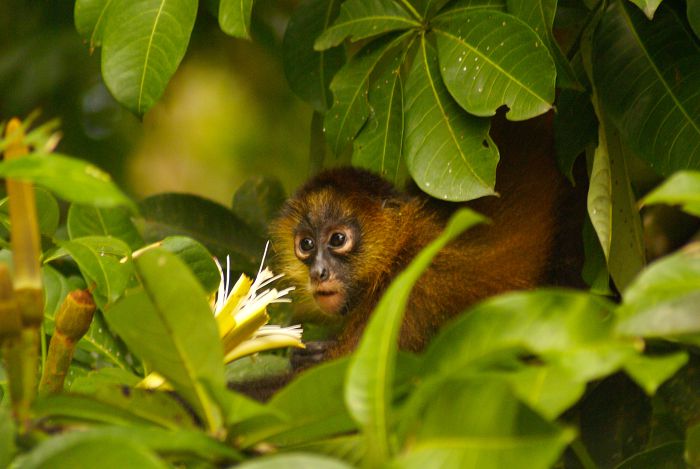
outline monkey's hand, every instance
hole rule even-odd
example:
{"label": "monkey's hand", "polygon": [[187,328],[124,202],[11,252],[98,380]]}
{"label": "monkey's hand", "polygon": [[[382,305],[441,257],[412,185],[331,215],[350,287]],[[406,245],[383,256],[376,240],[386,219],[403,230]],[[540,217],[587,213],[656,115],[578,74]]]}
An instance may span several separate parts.
{"label": "monkey's hand", "polygon": [[315,341],[305,342],[306,348],[302,349],[298,348],[293,349],[291,355],[290,360],[293,370],[300,371],[323,362],[327,359],[327,351],[337,344],[335,340],[326,340],[324,341]]}

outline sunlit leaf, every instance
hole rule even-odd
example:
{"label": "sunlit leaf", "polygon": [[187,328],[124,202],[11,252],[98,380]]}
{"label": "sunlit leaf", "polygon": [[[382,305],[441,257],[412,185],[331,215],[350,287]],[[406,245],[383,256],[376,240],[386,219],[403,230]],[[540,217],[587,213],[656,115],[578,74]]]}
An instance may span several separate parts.
{"label": "sunlit leaf", "polygon": [[218,288],[220,281],[220,275],[217,267],[211,255],[204,246],[191,238],[179,236],[172,236],[164,239],[160,245],[164,249],[175,254],[184,262],[199,281],[206,292],[213,293]]}
{"label": "sunlit leaf", "polygon": [[99,235],[102,236],[113,236],[123,241],[133,250],[143,246],[144,242],[133,223],[129,212],[120,207],[108,208],[101,208],[76,204],[72,204],[69,209],[66,224],[70,238],[72,239],[87,236]]}
{"label": "sunlit leaf", "polygon": [[282,47],[282,55],[285,74],[293,92],[306,101],[317,111],[321,112],[326,111],[331,103],[331,95],[329,87],[332,78],[345,62],[345,54],[342,47],[331,48],[323,51],[314,51],[313,46],[316,37],[329,26],[332,20],[338,15],[340,0],[308,0],[301,3],[293,12],[286,29]]}
{"label": "sunlit leaf", "polygon": [[190,0],[113,0],[103,34],[102,63],[102,76],[108,89],[121,104],[136,114],[141,115],[148,111],[162,95],[169,81],[182,59],[187,48],[197,12],[197,2]]}
{"label": "sunlit leaf", "polygon": [[392,0],[348,0],[342,4],[340,14],[332,26],[328,27],[316,41],[313,47],[317,50],[323,50],[338,45],[347,37],[354,41],[392,31],[420,27],[420,23],[398,4]]}
{"label": "sunlit leaf", "polygon": [[411,446],[388,467],[413,468],[438,467],[451,467],[488,469],[493,468],[522,467],[525,460],[528,468],[549,468],[556,462],[560,454],[576,435],[573,429],[563,429],[543,419],[516,399],[506,384],[496,380],[463,380],[445,381],[436,391],[434,398],[426,402],[425,408],[414,424],[414,430],[410,436]]}
{"label": "sunlit leaf", "polygon": [[110,325],[123,339],[132,351],[168,380],[175,390],[191,404],[210,429],[215,429],[222,425],[220,411],[213,402],[205,386],[224,387],[223,352],[215,320],[207,301],[207,295],[193,275],[178,257],[160,248],[155,248],[144,253],[134,260],[137,274],[142,286],[128,290],[124,296],[111,307],[106,317]]}
{"label": "sunlit leaf", "polygon": [[667,175],[677,170],[700,167],[700,102],[700,96],[690,84],[700,80],[700,47],[696,39],[690,34],[676,11],[664,5],[657,10],[654,21],[650,21],[629,1],[612,1],[595,32],[593,47],[593,69],[594,79],[604,108],[633,152],[645,160],[659,173]]}
{"label": "sunlit leaf", "polygon": [[436,52],[425,37],[421,37],[418,51],[407,79],[404,96],[405,110],[405,124],[404,143],[407,164],[410,174],[422,190],[438,198],[454,201],[463,201],[494,194],[495,174],[499,157],[498,150],[488,135],[489,121],[472,116],[464,112],[448,93],[440,76]]}
{"label": "sunlit leaf", "polygon": [[632,358],[626,362],[624,368],[627,373],[635,382],[641,386],[648,395],[653,395],[661,384],[667,380],[688,362],[688,356],[686,352],[682,351],[677,353],[661,356],[648,356],[640,355]]}
{"label": "sunlit leaf", "polygon": [[389,431],[391,395],[391,386],[393,382],[397,349],[397,340],[405,306],[408,300],[412,287],[437,253],[449,242],[469,227],[483,221],[483,217],[467,209],[462,209],[454,215],[441,235],[420,252],[406,269],[396,277],[380,300],[369,322],[357,349],[351,359],[345,390],[345,402],[352,416],[359,424],[367,439],[368,445],[368,460],[373,464],[379,464],[389,456]]}
{"label": "sunlit leaf", "polygon": [[470,113],[479,116],[492,116],[501,105],[508,105],[507,118],[511,120],[523,120],[542,114],[551,108],[554,97],[554,89],[556,73],[554,63],[545,46],[535,32],[520,20],[511,15],[494,11],[477,10],[469,12],[448,22],[440,22],[432,29],[436,33],[441,75],[449,92],[461,106]]}
{"label": "sunlit leaf", "polygon": [[122,206],[134,208],[133,202],[124,195],[111,180],[110,176],[91,164],[74,158],[53,153],[51,154],[33,154],[16,159],[0,161],[0,177],[16,179],[33,182],[50,190],[63,199],[73,202],[105,207]]}
{"label": "sunlit leaf", "polygon": [[219,5],[218,20],[222,31],[231,36],[250,39],[250,23],[253,4],[254,0],[220,0]]}
{"label": "sunlit leaf", "polygon": [[323,456],[310,453],[286,453],[282,454],[274,455],[247,461],[237,466],[241,469],[306,469],[310,468],[319,469],[351,469],[353,466],[338,460]]}
{"label": "sunlit leaf", "polygon": [[652,20],[656,11],[660,4],[661,4],[662,0],[629,0],[636,5],[642,10],[649,20]]}
{"label": "sunlit leaf", "polygon": [[662,203],[676,205],[680,205],[683,210],[692,215],[700,217],[700,172],[696,171],[680,171],[668,178],[658,187],[646,195],[642,200],[643,205],[650,205]]}
{"label": "sunlit leaf", "polygon": [[352,140],[370,115],[371,110],[368,101],[368,90],[370,77],[374,69],[386,54],[401,43],[405,39],[405,35],[397,38],[376,40],[371,43],[351,58],[349,62],[337,72],[330,85],[333,95],[333,105],[326,114],[324,120],[324,129],[326,138],[335,154],[339,155]]}

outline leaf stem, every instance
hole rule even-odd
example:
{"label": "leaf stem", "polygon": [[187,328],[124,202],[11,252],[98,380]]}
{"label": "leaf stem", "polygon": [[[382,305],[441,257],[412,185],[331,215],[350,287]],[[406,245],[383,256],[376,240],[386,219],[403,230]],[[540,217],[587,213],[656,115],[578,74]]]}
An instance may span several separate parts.
{"label": "leaf stem", "polygon": [[422,23],[423,22],[423,18],[408,0],[401,0],[401,2],[406,9],[413,15],[415,19]]}

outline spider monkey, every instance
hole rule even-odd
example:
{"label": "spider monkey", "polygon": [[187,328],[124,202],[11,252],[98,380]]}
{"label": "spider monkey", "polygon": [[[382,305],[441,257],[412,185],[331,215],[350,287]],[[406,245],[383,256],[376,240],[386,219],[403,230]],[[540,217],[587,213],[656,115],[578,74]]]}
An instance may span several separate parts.
{"label": "spider monkey", "polygon": [[[406,309],[399,342],[401,349],[420,351],[441,324],[479,300],[506,291],[555,284],[579,284],[578,274],[582,255],[580,243],[584,207],[581,186],[574,190],[557,169],[554,159],[552,113],[524,122],[509,122],[500,115],[493,119],[491,134],[500,151],[501,159],[497,172],[496,197],[486,197],[465,204],[490,218],[490,223],[470,229],[442,250],[412,290]],[[377,175],[357,168],[340,168],[322,172],[302,186],[283,207],[270,231],[281,269],[293,283],[327,315],[340,316],[343,323],[341,333],[322,352],[322,359],[339,357],[352,351],[357,344],[370,315],[387,286],[421,249],[440,233],[451,213],[462,204],[443,202],[431,198],[417,190],[401,191]]]}

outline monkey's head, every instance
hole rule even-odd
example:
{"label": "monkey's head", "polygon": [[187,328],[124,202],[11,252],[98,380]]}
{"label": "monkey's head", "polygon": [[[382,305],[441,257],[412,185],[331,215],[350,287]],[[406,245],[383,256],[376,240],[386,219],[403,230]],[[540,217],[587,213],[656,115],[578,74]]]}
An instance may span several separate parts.
{"label": "monkey's head", "polygon": [[355,302],[367,295],[372,295],[379,276],[391,267],[386,265],[386,259],[392,259],[392,243],[396,242],[396,218],[403,196],[387,181],[367,171],[351,168],[341,168],[323,172],[305,184],[284,206],[279,217],[272,227],[273,246],[281,261],[283,271],[302,291],[306,291],[323,311],[330,314],[344,314],[353,308]]}

